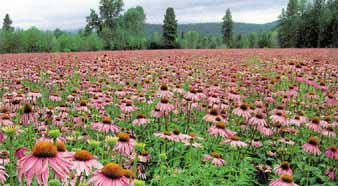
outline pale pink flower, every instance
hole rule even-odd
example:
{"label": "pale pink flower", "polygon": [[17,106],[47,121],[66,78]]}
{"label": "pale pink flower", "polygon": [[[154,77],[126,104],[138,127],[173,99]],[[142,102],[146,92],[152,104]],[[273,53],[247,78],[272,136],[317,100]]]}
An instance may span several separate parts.
{"label": "pale pink flower", "polygon": [[214,152],[209,155],[204,155],[203,157],[203,161],[211,161],[212,164],[216,166],[224,166],[226,163],[226,161],[222,159],[222,158],[221,154],[217,152]]}
{"label": "pale pink flower", "polygon": [[291,170],[289,162],[285,161],[280,164],[282,165],[279,165],[279,166],[275,168],[275,173],[280,176],[285,175],[292,175],[292,168]]}
{"label": "pale pink flower", "polygon": [[269,186],[296,186],[298,185],[293,182],[293,177],[290,175],[282,175],[281,177],[277,179],[273,179],[269,184]]}
{"label": "pale pink flower", "polygon": [[303,150],[304,151],[312,154],[319,155],[320,155],[320,150],[318,146],[319,142],[318,138],[314,137],[310,137],[308,140],[308,142],[302,146]]}
{"label": "pale pink flower", "polygon": [[119,132],[117,136],[118,136],[118,140],[113,149],[115,151],[121,154],[126,155],[130,155],[134,152],[135,140],[130,138],[129,134],[123,132]]}
{"label": "pale pink flower", "polygon": [[72,170],[74,170],[75,171],[77,176],[79,176],[82,174],[86,175],[84,176],[89,176],[92,170],[95,169],[100,169],[103,167],[101,163],[98,160],[97,162],[97,157],[94,156],[89,152],[85,150],[80,150],[74,153],[74,152],[67,153],[64,157],[64,158],[72,160],[71,161],[72,163]]}
{"label": "pale pink flower", "polygon": [[64,159],[58,154],[56,146],[49,142],[38,142],[33,148],[33,152],[30,154],[18,160],[17,164],[18,172],[18,177],[20,184],[25,177],[26,185],[30,186],[33,178],[35,175],[39,185],[48,185],[49,167],[53,170],[56,176],[57,177],[62,180],[68,178],[72,164],[70,161]]}
{"label": "pale pink flower", "polygon": [[87,184],[90,186],[130,186],[130,184],[129,179],[125,177],[125,170],[117,164],[113,163],[108,163],[99,171],[95,172],[94,174],[89,180]]}

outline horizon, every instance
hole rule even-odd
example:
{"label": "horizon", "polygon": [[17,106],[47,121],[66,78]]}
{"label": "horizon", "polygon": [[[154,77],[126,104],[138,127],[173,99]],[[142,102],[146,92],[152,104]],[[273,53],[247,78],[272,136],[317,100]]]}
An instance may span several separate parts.
{"label": "horizon", "polygon": [[[210,3],[211,0],[204,0],[197,2],[190,0],[182,2],[175,0],[167,0],[163,2],[144,0],[135,1],[131,0],[124,0],[124,11],[131,7],[142,6],[145,11],[147,24],[162,24],[166,7],[174,7],[179,25],[180,24],[217,23],[221,22],[227,8],[231,8],[234,22],[238,23],[255,24],[264,24],[276,21],[282,10],[287,4],[287,0],[277,0],[273,2],[262,0],[217,0]],[[13,27],[21,29],[26,29],[32,27],[36,27],[43,30],[53,30],[57,28],[64,30],[74,30],[83,28],[86,23],[86,18],[89,14],[90,8],[98,11],[99,0],[88,1],[76,0],[69,1],[65,0],[47,0],[43,1],[39,0],[27,0],[23,3],[18,0],[5,1],[0,8],[0,19],[3,19],[7,12],[13,21]],[[68,9],[74,10],[70,13]],[[53,7],[52,11],[49,10]]]}

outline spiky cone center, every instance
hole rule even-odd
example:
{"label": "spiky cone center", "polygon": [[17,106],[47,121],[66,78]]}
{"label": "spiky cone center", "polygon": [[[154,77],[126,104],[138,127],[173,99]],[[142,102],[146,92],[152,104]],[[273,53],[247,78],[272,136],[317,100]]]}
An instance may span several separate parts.
{"label": "spiky cone center", "polygon": [[231,140],[236,141],[240,141],[241,138],[239,136],[235,135],[234,135],[230,137]]}
{"label": "spiky cone center", "polygon": [[283,116],[283,113],[279,111],[275,113],[277,114],[275,115],[279,116]]}
{"label": "spiky cone center", "polygon": [[64,143],[60,141],[57,141],[56,143],[57,151],[60,152],[66,152],[67,150],[67,149]]}
{"label": "spiky cone center", "polygon": [[143,114],[137,114],[136,118],[139,119],[144,119],[145,117],[145,115]]}
{"label": "spiky cone center", "polygon": [[88,161],[93,159],[93,156],[89,151],[85,150],[79,150],[75,153],[74,158],[75,160],[80,161]]}
{"label": "spiky cone center", "polygon": [[1,109],[0,107],[0,113],[8,113],[9,111],[6,107],[2,107]]}
{"label": "spiky cone center", "polygon": [[164,131],[163,134],[167,136],[170,136],[172,133],[169,131]]}
{"label": "spiky cone center", "polygon": [[169,102],[168,98],[161,98],[160,102],[164,104],[168,104]]}
{"label": "spiky cone center", "polygon": [[103,117],[102,122],[102,123],[107,124],[111,124],[112,123],[112,119],[109,117]]}
{"label": "spiky cone center", "polygon": [[117,138],[118,136],[118,141],[124,142],[128,142],[130,139],[130,135],[126,133],[122,132],[120,132],[119,134],[118,132]]}
{"label": "spiky cone center", "polygon": [[180,134],[180,131],[178,129],[174,129],[173,132],[173,134],[178,135]]}
{"label": "spiky cone center", "polygon": [[34,89],[33,88],[32,93],[40,93],[40,90],[38,89]]}
{"label": "spiky cone center", "polygon": [[331,151],[336,152],[337,152],[337,146],[336,145],[332,145],[330,148]]}
{"label": "spiky cone center", "polygon": [[244,103],[240,105],[240,109],[245,111],[248,110],[249,106],[247,103]]}
{"label": "spiky cone center", "polygon": [[80,106],[87,106],[87,101],[85,100],[81,100],[80,102]]}
{"label": "spiky cone center", "polygon": [[166,85],[161,85],[160,90],[165,91],[169,90],[168,89],[168,86]]}
{"label": "spiky cone center", "polygon": [[334,98],[334,94],[330,92],[327,94],[327,97],[331,99]]}
{"label": "spiky cone center", "polygon": [[222,155],[218,152],[212,152],[210,155],[215,158],[222,158]]}
{"label": "spiky cone center", "polygon": [[2,114],[1,117],[2,120],[9,120],[10,118],[9,114],[5,113],[6,114]]}
{"label": "spiky cone center", "polygon": [[146,96],[145,95],[144,93],[140,93],[139,96],[140,97],[142,98]]}
{"label": "spiky cone center", "polygon": [[218,114],[218,110],[214,108],[210,110],[210,115],[217,116]]}
{"label": "spiky cone center", "polygon": [[9,151],[3,150],[5,151],[1,151],[0,154],[0,159],[4,159],[9,158]]}
{"label": "spiky cone center", "polygon": [[216,127],[220,129],[225,129],[226,125],[226,123],[222,121],[216,123]]}
{"label": "spiky cone center", "polygon": [[263,119],[264,118],[263,115],[264,114],[258,113],[254,116],[259,119]]}
{"label": "spiky cone center", "polygon": [[283,161],[281,165],[281,168],[285,170],[289,169],[290,165],[288,161]]}
{"label": "spiky cone center", "polygon": [[58,151],[57,152],[57,147],[50,142],[43,141],[41,142],[37,142],[39,143],[35,144],[32,151],[33,151],[33,155],[37,157],[44,158],[49,158],[54,157],[56,156]]}
{"label": "spiky cone center", "polygon": [[318,124],[320,123],[320,118],[318,117],[313,117],[311,121],[313,122],[311,123]]}
{"label": "spiky cone center", "polygon": [[284,110],[284,106],[281,105],[277,107],[277,110]]}
{"label": "spiky cone center", "polygon": [[281,178],[284,182],[291,183],[293,182],[293,177],[290,175],[282,175]]}
{"label": "spiky cone center", "polygon": [[317,146],[319,142],[319,139],[316,137],[311,137],[308,139],[308,143],[312,145]]}
{"label": "spiky cone center", "polygon": [[32,111],[32,106],[29,104],[25,104],[23,108],[24,113],[31,113]]}
{"label": "spiky cone center", "polygon": [[193,138],[196,138],[197,136],[197,134],[193,133],[189,133],[189,136]]}
{"label": "spiky cone center", "polygon": [[132,102],[129,100],[126,101],[126,106],[132,106]]}
{"label": "spiky cone center", "polygon": [[128,178],[136,178],[136,174],[131,170],[124,170],[124,176]]}
{"label": "spiky cone center", "polygon": [[101,170],[102,173],[107,177],[113,179],[118,179],[125,175],[125,171],[120,165],[113,163],[109,163],[105,165],[104,166]]}
{"label": "spiky cone center", "polygon": [[195,94],[197,93],[197,90],[196,89],[192,89],[191,88],[190,93]]}
{"label": "spiky cone center", "polygon": [[143,156],[148,156],[149,154],[149,152],[147,151],[142,151],[141,154]]}

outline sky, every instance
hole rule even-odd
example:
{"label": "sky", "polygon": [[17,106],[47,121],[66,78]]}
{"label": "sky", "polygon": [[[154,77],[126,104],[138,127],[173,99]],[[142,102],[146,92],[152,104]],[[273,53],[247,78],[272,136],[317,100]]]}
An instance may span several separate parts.
{"label": "sky", "polygon": [[[165,11],[167,7],[172,7],[175,9],[176,17],[179,23],[221,22],[227,8],[231,8],[234,22],[255,23],[265,23],[277,20],[282,8],[286,7],[288,0],[124,0],[124,10],[137,6],[142,6],[145,11],[147,23],[162,23]],[[91,8],[98,11],[99,0],[0,0],[0,19],[1,23],[6,13],[10,14],[14,26],[20,28],[27,28],[35,26],[41,29],[53,29],[57,28],[66,29],[76,29],[84,27],[86,23],[86,16],[88,16]]]}

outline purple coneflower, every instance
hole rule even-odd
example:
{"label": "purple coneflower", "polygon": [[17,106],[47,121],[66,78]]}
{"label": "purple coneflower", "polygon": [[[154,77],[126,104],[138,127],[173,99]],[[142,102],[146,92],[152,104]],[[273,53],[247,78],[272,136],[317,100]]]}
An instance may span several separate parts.
{"label": "purple coneflower", "polygon": [[269,186],[296,186],[298,185],[293,182],[293,177],[290,175],[282,175],[281,177],[277,179],[273,179],[270,183]]}
{"label": "purple coneflower", "polygon": [[27,185],[31,185],[32,180],[35,175],[39,185],[48,185],[49,167],[53,170],[56,176],[57,177],[62,180],[68,177],[72,164],[71,162],[63,158],[58,154],[57,147],[50,142],[38,142],[33,148],[32,153],[18,160],[17,164],[18,172],[18,177],[21,184],[23,178],[25,178]]}
{"label": "purple coneflower", "polygon": [[310,137],[308,140],[308,142],[302,146],[303,150],[303,151],[313,154],[318,155],[320,154],[320,150],[318,146],[319,142],[319,139],[316,137]]}
{"label": "purple coneflower", "polygon": [[226,144],[228,144],[235,147],[239,147],[239,148],[248,146],[249,145],[244,142],[239,140],[241,140],[241,138],[235,135],[234,135],[229,138],[231,139],[226,139],[219,144],[223,144],[221,145]]}
{"label": "purple coneflower", "polygon": [[216,166],[222,166],[226,164],[226,161],[222,159],[222,155],[221,154],[217,152],[214,152],[209,155],[204,155],[203,157],[203,161],[211,161],[212,164]]}
{"label": "purple coneflower", "polygon": [[230,138],[232,136],[236,134],[236,133],[226,128],[226,123],[222,121],[221,121],[219,122],[218,122],[214,125],[210,127],[209,127],[208,131],[210,135],[215,136],[221,136],[226,138]]}
{"label": "purple coneflower", "polygon": [[90,179],[88,182],[88,185],[91,186],[129,186],[129,180],[126,176],[125,178],[125,171],[120,165],[113,163],[109,163],[105,165],[104,166],[101,170],[96,172]]}
{"label": "purple coneflower", "polygon": [[131,139],[129,134],[122,132],[121,132],[117,134],[118,140],[113,149],[115,151],[121,154],[128,155],[132,154],[134,152],[135,140]]}
{"label": "purple coneflower", "polygon": [[292,170],[289,163],[290,162],[284,161],[279,166],[275,168],[275,173],[280,176],[283,175],[292,175]]}
{"label": "purple coneflower", "polygon": [[100,132],[107,133],[110,131],[115,134],[119,132],[120,130],[120,128],[112,123],[112,119],[111,118],[106,116],[107,117],[103,117],[102,122],[93,122],[91,125],[93,129]]}

